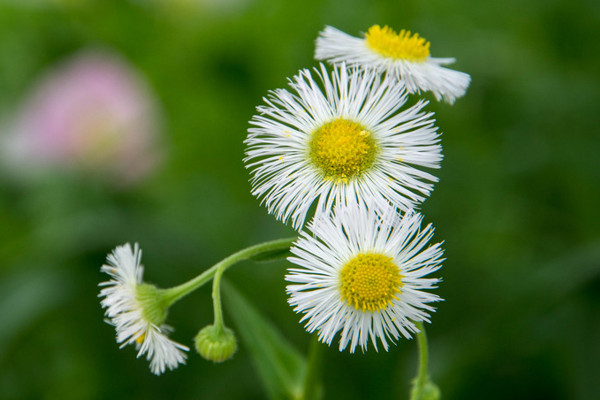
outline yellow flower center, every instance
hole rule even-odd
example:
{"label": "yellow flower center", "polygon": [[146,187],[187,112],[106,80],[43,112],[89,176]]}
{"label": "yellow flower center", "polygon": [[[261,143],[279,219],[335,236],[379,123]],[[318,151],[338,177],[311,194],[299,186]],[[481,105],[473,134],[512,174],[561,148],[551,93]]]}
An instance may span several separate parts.
{"label": "yellow flower center", "polygon": [[393,299],[398,299],[397,294],[401,292],[402,282],[402,276],[398,267],[394,262],[392,258],[381,254],[373,253],[363,253],[358,255],[345,264],[340,271],[340,288],[342,300],[357,310],[364,312],[368,311],[372,312],[384,310],[391,303]]}
{"label": "yellow flower center", "polygon": [[371,26],[366,34],[366,41],[369,47],[378,53],[389,58],[418,62],[424,62],[430,54],[430,43],[416,33],[411,35],[411,31],[401,30],[398,34],[386,25],[382,28],[378,25]]}
{"label": "yellow flower center", "polygon": [[135,339],[138,344],[142,344],[145,339],[145,334],[143,333]]}
{"label": "yellow flower center", "polygon": [[312,161],[323,173],[326,179],[347,183],[350,178],[357,177],[373,165],[378,149],[376,142],[367,129],[360,124],[343,118],[339,118],[325,124],[313,132],[309,145],[310,157]]}

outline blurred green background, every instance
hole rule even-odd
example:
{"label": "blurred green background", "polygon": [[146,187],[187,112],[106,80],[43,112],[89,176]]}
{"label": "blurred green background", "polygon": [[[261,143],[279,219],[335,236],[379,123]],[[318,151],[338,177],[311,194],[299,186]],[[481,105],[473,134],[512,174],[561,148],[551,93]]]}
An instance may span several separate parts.
{"label": "blurred green background", "polygon": [[[600,3],[596,1],[508,0],[503,2],[254,0],[202,1],[84,1],[0,0],[0,125],[7,126],[39,77],[51,66],[85,48],[106,48],[121,54],[148,82],[162,110],[160,144],[165,156],[154,172],[135,185],[119,186],[88,172],[46,174],[43,179],[22,179],[0,171],[0,399],[263,399],[267,397],[244,342],[233,360],[215,366],[191,352],[187,365],[155,378],[144,359],[136,359],[134,348],[117,349],[113,328],[104,322],[96,285],[107,278],[98,271],[110,249],[125,242],[140,242],[147,279],[164,287],[182,282],[229,254],[248,245],[293,234],[292,230],[272,218],[249,192],[248,174],[242,163],[248,121],[268,90],[280,87],[299,69],[313,66],[314,39],[327,23],[356,36],[375,23],[415,30],[430,41],[433,56],[458,58],[454,68],[472,74],[471,88],[455,105],[430,103],[443,136],[444,159],[435,191],[422,207],[426,219],[436,226],[436,240],[444,240],[447,260],[440,273],[445,279],[437,293],[444,297],[429,329],[432,375],[446,399],[599,399],[600,370],[600,132],[598,121],[600,109]],[[326,349],[323,373],[326,399],[406,399],[416,366],[416,344],[402,339],[388,353],[340,354],[336,348]],[[231,270],[228,277],[300,350],[308,348],[309,338],[285,300],[285,262],[261,264],[247,263]],[[205,287],[174,307],[167,321],[177,328],[172,338],[190,346],[197,330],[213,321],[209,287]]]}

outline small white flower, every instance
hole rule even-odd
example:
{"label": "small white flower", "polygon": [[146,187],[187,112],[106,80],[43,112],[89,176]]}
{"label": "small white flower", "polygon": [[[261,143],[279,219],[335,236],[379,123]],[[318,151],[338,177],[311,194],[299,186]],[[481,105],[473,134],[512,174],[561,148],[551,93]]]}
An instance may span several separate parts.
{"label": "small white flower", "polygon": [[319,340],[330,345],[335,335],[341,331],[339,346],[340,352],[349,345],[351,354],[358,345],[365,351],[369,340],[377,350],[377,338],[382,342],[384,349],[388,349],[388,340],[393,341],[401,335],[407,338],[418,331],[414,321],[429,321],[428,312],[435,311],[428,303],[442,300],[437,296],[424,290],[436,288],[439,278],[424,278],[441,267],[443,251],[440,243],[425,247],[434,234],[431,225],[421,229],[421,215],[410,212],[401,217],[391,205],[370,209],[357,205],[348,207],[336,207],[331,218],[316,217],[308,226],[312,233],[303,232],[290,251],[295,255],[287,259],[298,266],[289,270],[286,280],[293,283],[287,286],[287,291],[290,296],[289,302],[297,313],[305,313],[300,322],[307,321],[305,326],[308,332],[318,331]]}
{"label": "small white flower", "polygon": [[266,105],[257,107],[259,114],[251,118],[245,159],[246,167],[251,170],[252,193],[264,202],[269,212],[285,223],[290,218],[295,229],[302,227],[311,205],[318,199],[317,212],[329,212],[333,204],[362,201],[373,198],[386,200],[403,210],[413,209],[428,196],[437,178],[419,167],[438,168],[442,158],[440,140],[431,113],[424,112],[425,100],[401,111],[407,99],[406,91],[394,78],[382,77],[374,70],[336,68],[330,73],[322,63],[319,70],[315,68],[316,81],[309,70],[303,70],[289,82],[293,92],[283,89],[273,90],[265,100]]}
{"label": "small white flower", "polygon": [[401,30],[397,35],[390,27],[374,25],[367,32],[364,38],[354,37],[328,25],[322,32],[316,42],[315,59],[320,60],[326,60],[334,64],[345,63],[350,66],[359,66],[365,68],[375,68],[381,73],[389,73],[403,82],[410,93],[425,91],[431,91],[437,100],[443,99],[451,104],[459,97],[463,96],[470,82],[470,76],[465,73],[449,69],[441,66],[453,63],[455,58],[436,58],[430,57],[430,43],[417,34],[411,35],[410,31]]}
{"label": "small white flower", "polygon": [[121,344],[121,348],[129,344],[135,344],[138,351],[138,357],[144,354],[149,361],[152,373],[158,375],[164,372],[165,368],[174,369],[180,364],[185,363],[187,347],[169,339],[167,335],[171,328],[162,324],[167,312],[156,305],[159,299],[154,286],[143,284],[143,267],[141,263],[141,251],[136,243],[133,251],[129,243],[118,247],[107,257],[108,265],[101,266],[101,271],[110,275],[112,279],[99,285],[103,287],[98,297],[102,297],[101,306],[106,309],[107,322],[114,326],[117,334],[116,341]]}

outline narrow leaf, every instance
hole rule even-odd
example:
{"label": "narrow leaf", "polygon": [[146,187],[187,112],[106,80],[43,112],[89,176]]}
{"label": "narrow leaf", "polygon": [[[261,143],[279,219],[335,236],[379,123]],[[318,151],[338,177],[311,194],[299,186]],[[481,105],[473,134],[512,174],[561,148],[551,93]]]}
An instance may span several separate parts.
{"label": "narrow leaf", "polygon": [[303,381],[306,369],[306,361],[299,351],[288,342],[274,325],[260,314],[231,284],[223,281],[224,297],[228,312],[233,319],[236,326],[236,332],[241,338],[245,346],[249,350],[261,378],[271,400],[290,399],[297,399],[301,397]]}

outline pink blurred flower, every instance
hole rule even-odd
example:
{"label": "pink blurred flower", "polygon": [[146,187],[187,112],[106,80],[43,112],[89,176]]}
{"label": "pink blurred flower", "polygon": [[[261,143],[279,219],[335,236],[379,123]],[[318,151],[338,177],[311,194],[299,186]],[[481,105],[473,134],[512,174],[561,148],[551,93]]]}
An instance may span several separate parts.
{"label": "pink blurred flower", "polygon": [[63,169],[90,172],[113,179],[116,184],[129,184],[138,181],[152,171],[160,157],[158,138],[160,119],[158,106],[153,94],[144,80],[130,65],[114,53],[103,51],[85,51],[61,63],[44,75],[32,90],[19,111],[5,144],[10,164],[19,171],[32,171]]}

